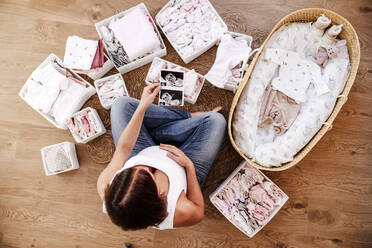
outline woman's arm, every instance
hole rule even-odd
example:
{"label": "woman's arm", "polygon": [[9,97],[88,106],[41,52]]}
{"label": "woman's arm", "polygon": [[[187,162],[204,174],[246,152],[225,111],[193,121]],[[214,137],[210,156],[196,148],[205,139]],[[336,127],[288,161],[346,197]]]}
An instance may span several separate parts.
{"label": "woman's arm", "polygon": [[106,168],[100,173],[97,183],[97,190],[100,197],[103,201],[105,190],[111,179],[114,175],[123,165],[130,155],[134,146],[136,142],[141,128],[144,116],[146,110],[151,104],[159,92],[160,88],[159,84],[153,84],[153,85],[145,87],[141,97],[141,100],[131,119],[120,136],[112,159]]}
{"label": "woman's arm", "polygon": [[160,144],[160,148],[168,151],[167,156],[169,157],[185,168],[187,177],[187,195],[183,192],[180,196],[177,202],[176,210],[174,220],[174,226],[177,227],[188,226],[193,225],[199,223],[203,219],[204,215],[204,201],[203,197],[196,175],[195,168],[193,163],[181,150],[174,146],[164,144]]}

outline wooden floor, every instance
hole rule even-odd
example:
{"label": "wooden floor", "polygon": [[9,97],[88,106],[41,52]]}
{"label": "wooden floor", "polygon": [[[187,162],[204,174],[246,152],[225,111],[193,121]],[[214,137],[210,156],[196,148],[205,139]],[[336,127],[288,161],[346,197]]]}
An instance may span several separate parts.
{"label": "wooden floor", "polygon": [[[307,7],[323,7],[337,12],[347,18],[354,26],[359,36],[361,47],[361,61],[357,77],[346,104],[334,123],[334,127],[319,143],[305,159],[293,168],[282,172],[265,173],[287,193],[290,199],[276,217],[253,239],[249,239],[229,223],[209,202],[208,195],[229,175],[227,171],[218,178],[209,177],[208,187],[204,191],[206,206],[206,217],[202,223],[193,227],[166,231],[147,230],[132,232],[123,232],[111,224],[107,216],[101,213],[101,203],[95,189],[97,176],[105,165],[93,163],[87,155],[85,145],[77,145],[81,169],[57,176],[46,177],[42,168],[39,148],[55,143],[73,140],[68,131],[56,129],[22,101],[17,95],[21,87],[31,72],[52,52],[63,59],[66,37],[73,34],[92,39],[98,38],[93,23],[141,2],[136,0],[121,1],[75,0],[0,0],[0,159],[0,247],[123,247],[124,242],[130,242],[135,247],[345,247],[372,247],[372,77],[372,0],[351,1],[347,0],[332,1],[314,0],[287,1],[239,0],[211,0],[218,12],[224,12],[226,18],[239,16],[246,26],[265,36],[280,19],[292,11]],[[166,0],[144,1],[153,15],[165,4]],[[234,163],[231,168],[238,166]]]}

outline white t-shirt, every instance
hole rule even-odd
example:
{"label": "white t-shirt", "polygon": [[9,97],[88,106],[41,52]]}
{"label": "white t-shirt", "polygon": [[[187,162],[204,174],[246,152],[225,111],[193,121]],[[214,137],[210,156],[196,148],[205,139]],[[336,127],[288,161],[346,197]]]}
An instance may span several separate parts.
{"label": "white t-shirt", "polygon": [[[167,151],[160,149],[159,146],[153,146],[145,149],[140,152],[135,156],[129,159],[120,170],[118,170],[111,180],[110,184],[117,174],[122,172],[123,170],[139,165],[144,165],[149,166],[162,171],[168,176],[169,182],[169,189],[167,197],[168,202],[167,207],[168,215],[156,228],[161,230],[168,229],[173,229],[174,215],[178,199],[182,191],[186,191],[184,192],[187,193],[187,181],[185,169],[173,160],[166,156]],[[107,213],[105,206],[105,202],[103,202],[103,212]]]}

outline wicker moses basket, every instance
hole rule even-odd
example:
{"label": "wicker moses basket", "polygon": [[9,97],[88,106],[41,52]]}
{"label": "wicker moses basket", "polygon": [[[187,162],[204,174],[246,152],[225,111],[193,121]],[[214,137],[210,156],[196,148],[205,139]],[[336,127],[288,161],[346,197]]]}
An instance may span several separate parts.
{"label": "wicker moses basket", "polygon": [[[287,169],[297,164],[300,160],[304,158],[307,154],[325,134],[332,126],[333,122],[343,105],[347,101],[347,97],[355,79],[359,64],[360,56],[360,47],[358,37],[352,25],[344,18],[334,12],[325,9],[317,8],[310,8],[296,11],[286,16],[277,24],[275,26],[269,35],[259,49],[247,70],[246,74],[237,91],[233,99],[229,115],[228,126],[228,131],[231,142],[236,151],[250,164],[258,169],[272,171],[279,171]],[[293,160],[278,167],[264,167],[254,162],[250,159],[242,152],[238,148],[235,143],[232,131],[232,124],[234,112],[242,92],[248,81],[258,59],[266,44],[276,30],[277,31],[284,24],[292,22],[314,22],[322,13],[332,20],[332,24],[344,24],[343,29],[339,37],[347,41],[348,53],[349,51],[351,69],[349,77],[341,94],[337,101],[333,110],[326,123],[309,142],[304,148],[295,155]]]}

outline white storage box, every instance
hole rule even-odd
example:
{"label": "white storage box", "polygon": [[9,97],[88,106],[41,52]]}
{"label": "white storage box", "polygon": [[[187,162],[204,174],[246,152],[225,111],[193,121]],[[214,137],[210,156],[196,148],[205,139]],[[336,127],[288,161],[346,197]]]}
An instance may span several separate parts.
{"label": "white storage box", "polygon": [[[165,60],[158,57],[155,57],[153,61],[146,77],[145,81],[147,85],[151,85],[153,83],[159,83],[159,81],[155,81],[150,79],[150,73],[154,70],[159,70],[159,78],[160,76],[160,70],[163,69],[177,70],[181,71],[186,72],[190,71],[190,69],[177,65],[171,62]],[[194,92],[191,96],[184,94],[184,100],[189,103],[194,104],[197,100],[200,93],[204,84],[205,78],[204,76],[198,73],[197,72],[198,77],[198,81],[196,85],[195,84]],[[158,67],[158,66],[161,62],[161,64],[165,63],[166,67],[162,68]]]}
{"label": "white storage box", "polygon": [[289,198],[282,190],[260,171],[243,161],[225,181],[209,196],[210,200],[221,213],[237,228],[251,238],[265,226],[276,214]]}
{"label": "white storage box", "polygon": [[[49,63],[54,61],[63,67],[62,61],[54,54],[50,54],[35,70],[30,76],[22,87],[18,95],[28,104],[35,110],[51,123],[58,128],[67,130],[67,125],[64,123],[63,125],[58,123],[54,117],[50,114],[46,114],[42,112],[38,109],[32,106],[32,104],[28,101],[26,97],[28,86],[32,79],[32,75],[40,70],[49,64]],[[80,79],[86,86],[86,91],[84,95],[82,95],[80,99],[71,99],[74,100],[73,111],[74,112],[78,111],[89,98],[96,93],[95,88],[77,74],[70,70],[71,74],[76,78]],[[56,69],[62,73],[64,69],[60,68],[56,64]]]}
{"label": "white storage box", "polygon": [[116,98],[109,102],[110,103],[105,103],[104,99],[103,101],[103,96],[105,95],[100,89],[102,86],[111,81],[115,81],[120,80],[122,85],[124,94],[120,95],[123,96],[129,96],[127,89],[125,85],[125,82],[120,73],[119,73],[94,81],[94,85],[95,85],[100,102],[103,107],[108,110],[110,109],[113,103],[116,99]]}
{"label": "white storage box", "polygon": [[[165,32],[163,27],[162,26],[159,22],[159,14],[166,9],[175,5],[177,5],[178,8],[182,6],[182,2],[181,4],[179,3],[184,1],[182,0],[171,0],[163,7],[155,17],[157,25],[158,25],[172,46],[177,52],[182,59],[186,64],[198,57],[212,47],[218,42],[219,38],[220,37],[214,37],[216,38],[212,39],[205,45],[190,55],[189,56],[185,56],[180,53],[180,51],[174,43],[169,37],[169,35]],[[216,17],[216,18],[218,22],[221,26],[221,35],[225,32],[227,31],[227,26],[217,12],[211,3],[207,0],[205,0],[209,8]]]}
{"label": "white storage box", "polygon": [[[82,143],[84,144],[106,133],[106,130],[99,116],[98,112],[94,109],[90,107],[87,107],[78,112],[71,116],[69,120],[68,121],[68,126],[72,135],[77,143]],[[91,118],[92,116],[93,122],[88,121],[90,125],[94,125],[95,129],[94,134],[87,134],[85,138],[80,137],[79,135],[74,132],[73,127],[71,124],[72,120],[79,116],[80,116],[86,111],[92,113]]]}
{"label": "white storage box", "polygon": [[58,174],[69,171],[74,170],[79,168],[79,165],[76,153],[75,145],[69,141],[60,143],[41,148],[41,154],[45,172],[47,176]]}
{"label": "white storage box", "polygon": [[106,54],[103,55],[108,59],[106,61],[101,68],[98,68],[90,70],[87,72],[77,70],[73,70],[77,73],[82,74],[89,76],[92,80],[98,80],[113,68],[114,68],[114,64],[112,62]]}
{"label": "white storage box", "polygon": [[[129,9],[110,17],[103,20],[95,24],[95,26],[99,36],[103,41],[104,46],[108,55],[112,61],[118,71],[122,74],[131,71],[135,69],[151,62],[154,57],[161,57],[167,54],[165,45],[157,28],[149,12],[144,3],[141,3]],[[131,11],[136,8],[143,8],[147,13],[153,25],[155,31],[160,41],[161,45],[161,49],[157,50],[152,53],[140,58],[134,60],[123,66],[119,67],[115,64],[111,54],[110,53],[107,45],[100,28],[102,25],[107,27],[110,23],[112,19],[116,18],[120,18],[124,16]]]}

